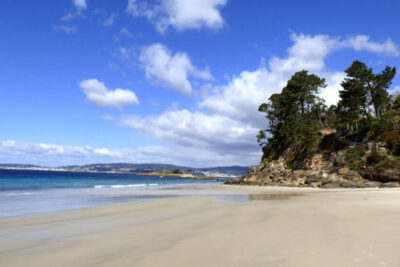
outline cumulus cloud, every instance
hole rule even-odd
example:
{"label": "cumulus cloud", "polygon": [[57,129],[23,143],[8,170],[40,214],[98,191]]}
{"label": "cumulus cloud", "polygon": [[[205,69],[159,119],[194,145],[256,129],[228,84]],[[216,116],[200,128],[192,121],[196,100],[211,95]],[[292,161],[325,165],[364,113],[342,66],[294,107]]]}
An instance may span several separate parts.
{"label": "cumulus cloud", "polygon": [[[279,92],[285,86],[287,81],[294,72],[306,69],[311,72],[326,78],[327,87],[320,90],[320,96],[326,100],[327,104],[335,104],[339,98],[340,83],[345,76],[344,72],[328,70],[325,65],[326,58],[334,52],[340,49],[350,49],[358,51],[362,50],[375,53],[385,54],[392,49],[390,45],[384,45],[389,42],[379,43],[372,42],[367,38],[356,36],[343,39],[326,35],[316,35],[294,34],[290,37],[294,44],[288,50],[286,58],[272,57],[266,64],[262,64],[258,69],[250,71],[243,71],[239,74],[232,77],[226,84],[216,86],[198,102],[196,107],[192,110],[182,109],[168,110],[158,115],[140,117],[136,116],[126,116],[121,119],[121,124],[146,132],[161,140],[184,147],[202,149],[207,149],[217,154],[241,154],[246,155],[251,151],[259,151],[255,140],[258,130],[266,127],[266,121],[258,110],[258,106],[267,100],[271,94]],[[352,40],[364,40],[363,46]],[[180,83],[184,85],[187,79],[182,78]],[[371,49],[371,47],[381,47],[378,49]],[[155,54],[151,55],[156,58]]]}
{"label": "cumulus cloud", "polygon": [[175,28],[176,30],[181,31],[188,29],[199,29],[204,27],[214,29],[219,29],[224,25],[224,21],[219,10],[227,4],[227,0],[158,0],[155,4],[151,5],[147,2],[139,0],[129,0],[126,11],[130,14],[137,17],[145,17],[154,24],[159,32],[164,33],[170,26]]}
{"label": "cumulus cloud", "polygon": [[366,35],[356,35],[358,36],[351,37],[341,43],[342,46],[347,47],[353,48],[354,50],[359,51],[363,50],[375,53],[382,53],[391,56],[399,56],[400,52],[397,46],[393,41],[389,39],[387,40],[383,43],[379,43],[371,41],[370,42],[370,37]]}
{"label": "cumulus cloud", "polygon": [[199,69],[192,64],[190,59],[186,53],[177,52],[174,54],[167,48],[161,44],[157,43],[142,49],[139,59],[143,66],[146,74],[146,78],[159,86],[172,89],[180,93],[189,94],[192,92],[192,86],[189,80],[189,77],[205,80],[212,80],[213,78],[208,69]]}
{"label": "cumulus cloud", "polygon": [[134,116],[125,117],[120,124],[135,128],[142,129],[160,139],[164,140],[187,147],[192,147],[211,148],[215,150],[226,151],[241,151],[250,147],[254,148],[254,136],[250,135],[256,130],[252,125],[243,123],[237,120],[232,119],[227,116],[216,114],[209,115],[201,112],[191,112],[185,109],[180,110],[170,110],[158,116],[141,118]]}
{"label": "cumulus cloud", "polygon": [[326,101],[326,105],[330,106],[331,105],[336,105],[340,99],[339,94],[339,90],[343,90],[342,86],[341,88],[341,83],[347,75],[343,72],[342,71],[338,71],[334,72],[328,72],[320,73],[321,77],[324,77],[326,81],[327,87],[320,90],[319,96]]}
{"label": "cumulus cloud", "polygon": [[288,50],[288,56],[284,58],[273,57],[269,63],[271,72],[284,75],[292,74],[300,69],[306,69],[312,72],[314,71],[318,71],[324,68],[324,61],[328,54],[332,52],[337,46],[338,40],[327,35],[316,35],[314,36],[302,34],[292,34],[291,39],[294,43]]}
{"label": "cumulus cloud", "polygon": [[134,105],[139,104],[138,98],[136,97],[135,93],[129,90],[125,89],[120,89],[110,90],[106,87],[104,83],[101,82],[96,79],[88,79],[80,82],[80,86],[85,94],[88,100],[97,106],[102,107],[114,107],[120,109],[124,106],[130,105]]}

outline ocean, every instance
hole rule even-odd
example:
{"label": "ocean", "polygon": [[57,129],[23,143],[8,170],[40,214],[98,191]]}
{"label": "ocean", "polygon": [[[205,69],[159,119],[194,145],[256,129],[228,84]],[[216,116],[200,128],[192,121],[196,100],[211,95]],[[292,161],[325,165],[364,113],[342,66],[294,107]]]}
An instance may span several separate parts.
{"label": "ocean", "polygon": [[177,188],[187,186],[193,184],[215,184],[219,182],[211,180],[194,180],[170,177],[142,176],[131,174],[82,173],[72,172],[37,171],[23,170],[0,170],[0,218],[4,218],[53,213],[67,210],[122,203],[142,201],[166,197],[174,197],[173,195],[163,194],[159,195],[137,193],[144,190]]}

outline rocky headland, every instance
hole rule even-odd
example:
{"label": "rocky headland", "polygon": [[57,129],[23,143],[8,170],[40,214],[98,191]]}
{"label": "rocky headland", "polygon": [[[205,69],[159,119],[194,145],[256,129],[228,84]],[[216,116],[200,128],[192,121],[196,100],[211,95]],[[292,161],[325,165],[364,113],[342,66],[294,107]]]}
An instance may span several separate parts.
{"label": "rocky headland", "polygon": [[250,167],[248,174],[238,179],[227,180],[225,184],[237,184],[248,185],[271,186],[306,187],[337,188],[341,187],[346,188],[383,187],[400,187],[400,171],[395,169],[380,171],[374,168],[365,166],[361,171],[352,170],[346,160],[346,151],[342,150],[329,155],[321,153],[317,153],[310,159],[306,161],[301,169],[293,169],[289,167],[285,158],[281,156],[278,160],[268,161],[264,161],[259,165]]}
{"label": "rocky headland", "polygon": [[349,68],[345,70],[346,76],[341,83],[340,98],[336,105],[326,106],[324,101],[318,95],[319,89],[326,87],[325,80],[305,70],[296,72],[287,83],[280,93],[272,94],[266,103],[260,104],[259,111],[265,114],[267,121],[265,129],[260,130],[257,138],[263,152],[261,165],[250,167],[248,173],[239,179],[233,179],[225,183],[230,184],[263,185],[331,188],[336,187],[400,187],[400,95],[390,94],[388,90],[396,73],[396,68],[388,66],[379,73],[375,73],[365,63],[355,60]]}

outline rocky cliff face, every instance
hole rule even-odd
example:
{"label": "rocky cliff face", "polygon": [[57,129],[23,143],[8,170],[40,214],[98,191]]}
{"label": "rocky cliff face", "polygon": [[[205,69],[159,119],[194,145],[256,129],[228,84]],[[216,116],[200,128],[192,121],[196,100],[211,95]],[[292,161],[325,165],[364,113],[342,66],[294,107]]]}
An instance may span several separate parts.
{"label": "rocky cliff face", "polygon": [[283,157],[278,160],[262,163],[260,165],[250,167],[248,174],[239,179],[227,180],[226,184],[262,185],[300,187],[320,187],[325,188],[348,187],[400,187],[400,173],[396,172],[387,171],[387,173],[381,173],[374,170],[370,170],[366,169],[362,176],[357,172],[349,169],[346,164],[343,150],[329,155],[317,154],[303,164],[303,168],[299,170],[293,170],[288,167]]}

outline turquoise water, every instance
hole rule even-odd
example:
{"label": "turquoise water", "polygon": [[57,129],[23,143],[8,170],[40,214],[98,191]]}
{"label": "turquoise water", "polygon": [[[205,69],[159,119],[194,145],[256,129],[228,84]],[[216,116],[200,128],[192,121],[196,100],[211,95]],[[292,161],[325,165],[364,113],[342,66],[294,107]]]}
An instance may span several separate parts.
{"label": "turquoise water", "polygon": [[[36,171],[0,170],[0,218],[33,215],[58,212],[66,210],[121,203],[141,201],[167,197],[176,197],[173,195],[164,194],[160,195],[142,194],[143,190],[177,188],[192,184],[203,184],[218,183],[215,181],[209,181],[184,179],[169,177],[138,176],[133,174],[111,174],[89,173],[63,172]],[[121,189],[124,189],[124,194],[120,194]]]}

